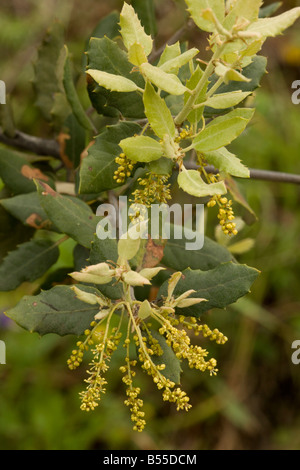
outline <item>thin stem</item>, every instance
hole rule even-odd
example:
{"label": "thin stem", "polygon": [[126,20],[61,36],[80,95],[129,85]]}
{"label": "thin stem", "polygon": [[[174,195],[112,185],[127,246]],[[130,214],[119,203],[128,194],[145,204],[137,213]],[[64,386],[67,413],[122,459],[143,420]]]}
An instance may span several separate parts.
{"label": "thin stem", "polygon": [[195,26],[193,21],[192,20],[188,20],[185,25],[175,32],[173,36],[157,50],[152,52],[149,57],[148,59],[150,63],[152,63],[156,61],[160,56],[164,50],[167,45],[172,45],[176,43],[179,40],[188,32],[190,33],[191,29]]}
{"label": "thin stem", "polygon": [[161,380],[165,381],[165,377],[161,374],[152,360],[145,346],[141,333],[140,329],[135,320],[134,317],[131,307],[130,303],[126,303],[126,306],[135,330],[138,336],[140,346],[142,349],[146,358],[150,363],[151,365],[156,371],[158,375]]}
{"label": "thin stem", "polygon": [[58,142],[54,140],[48,139],[39,138],[22,132],[18,130],[15,131],[15,135],[12,137],[6,135],[0,127],[0,142],[15,148],[19,148],[23,150],[27,150],[41,156],[51,156],[57,159],[61,159],[60,151]]}
{"label": "thin stem", "polygon": [[215,61],[220,58],[225,47],[226,43],[224,43],[216,49],[202,76],[202,77],[187,102],[179,113],[176,117],[174,122],[177,126],[182,124],[192,110],[202,90],[206,83],[206,82],[213,72],[215,65]]}
{"label": "thin stem", "polygon": [[209,89],[206,96],[206,100],[212,96],[223,83],[224,79],[223,77],[219,77],[219,78],[215,84]]}
{"label": "thin stem", "polygon": [[[294,184],[300,184],[300,175],[266,170],[256,169],[250,169],[250,179],[255,180],[278,182]],[[205,166],[206,172],[216,174],[220,171],[211,165]],[[185,162],[186,169],[198,169],[198,165],[193,162]]]}

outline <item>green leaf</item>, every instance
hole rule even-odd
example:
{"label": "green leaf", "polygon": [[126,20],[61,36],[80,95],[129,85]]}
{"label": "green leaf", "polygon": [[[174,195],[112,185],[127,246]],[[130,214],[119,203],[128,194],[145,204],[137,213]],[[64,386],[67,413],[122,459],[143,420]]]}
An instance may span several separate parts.
{"label": "green leaf", "polygon": [[119,144],[123,151],[129,159],[138,162],[148,162],[152,161],[157,160],[162,157],[163,151],[160,143],[153,139],[147,136],[137,136],[131,137],[122,140]]}
{"label": "green leaf", "polygon": [[[93,265],[103,262],[110,261],[117,263],[118,257],[118,249],[117,240],[109,238],[105,240],[99,240],[96,236],[91,245],[91,250],[90,254],[89,263]],[[114,300],[121,298],[123,294],[121,285],[114,282],[113,280],[110,284],[98,286],[99,290],[107,297]]]}
{"label": "green leaf", "polygon": [[228,246],[228,248],[232,254],[239,255],[243,254],[251,250],[255,245],[255,240],[250,238],[246,238],[238,242],[232,244]]}
{"label": "green leaf", "polygon": [[224,147],[217,150],[211,152],[205,153],[205,158],[207,162],[215,166],[215,168],[222,172],[230,174],[230,175],[242,178],[250,178],[250,172],[248,168],[244,166],[241,162],[235,155],[231,153]]}
{"label": "green leaf", "polygon": [[264,38],[269,37],[274,37],[281,34],[281,33],[294,24],[294,23],[300,16],[300,7],[296,7],[279,15],[275,17],[259,19],[248,27],[247,31],[260,33]]}
{"label": "green leaf", "polygon": [[237,105],[247,98],[251,93],[252,92],[248,92],[234,91],[235,92],[231,92],[222,94],[216,94],[206,100],[205,105],[216,109],[226,109],[230,107],[233,107]]}
{"label": "green leaf", "polygon": [[35,191],[35,185],[32,178],[38,178],[53,186],[53,183],[48,176],[44,174],[38,169],[33,167],[24,156],[23,154],[12,151],[6,148],[0,148],[0,176],[5,184],[14,194],[27,193]]}
{"label": "green leaf", "polygon": [[78,272],[89,265],[91,264],[89,262],[90,250],[86,248],[81,245],[77,244],[74,248],[73,253],[74,264],[74,268],[73,270]]}
{"label": "green leaf", "polygon": [[140,320],[144,320],[150,316],[152,311],[151,305],[150,304],[148,300],[144,300],[140,306],[138,313],[138,317]]}
{"label": "green leaf", "polygon": [[179,41],[176,42],[176,43],[169,46],[168,43],[165,47],[161,55],[158,63],[158,67],[162,67],[165,63],[171,60],[176,58],[181,55],[181,50]]}
{"label": "green leaf", "polygon": [[50,267],[56,262],[59,256],[59,250],[56,243],[51,242],[53,241],[42,239],[44,240],[34,240],[24,243],[17,248],[17,250],[9,253],[0,266],[0,291],[10,291],[15,289],[24,282],[33,282],[47,272]]}
{"label": "green leaf", "polygon": [[227,16],[224,23],[224,28],[231,29],[236,21],[237,18],[243,18],[251,22],[253,22],[258,19],[260,8],[263,3],[263,0],[238,0],[234,3],[233,7]]}
{"label": "green leaf", "polygon": [[75,88],[73,80],[70,61],[67,46],[64,46],[63,52],[64,56],[64,66],[63,83],[66,95],[67,98],[73,113],[76,118],[81,126],[85,129],[89,130],[93,130],[93,127],[82,106]]}
{"label": "green leaf", "polygon": [[156,355],[151,356],[151,359],[156,365],[165,364],[165,369],[161,371],[161,374],[176,384],[180,383],[181,366],[180,360],[176,356],[174,352],[170,346],[166,342],[165,338],[161,335],[155,330],[150,330],[150,333],[153,338],[158,341],[159,346],[161,347],[163,353],[160,356]]}
{"label": "green leaf", "polygon": [[120,17],[119,12],[117,11],[113,11],[106,16],[107,17],[102,18],[92,32],[91,37],[92,38],[101,38],[105,36],[113,40],[119,36],[119,29],[118,25]]}
{"label": "green leaf", "polygon": [[[106,37],[100,39],[96,38],[91,39],[87,53],[88,61],[88,68],[124,77],[134,82],[139,88],[144,88],[144,81],[140,73],[132,71],[132,64],[128,61],[127,54],[122,50],[118,46],[115,42]],[[142,98],[139,93],[133,92],[126,93],[112,92],[98,85],[92,78],[88,76],[88,92],[93,105],[99,114],[116,117],[121,113],[123,117],[132,118],[144,118],[144,108]]]}
{"label": "green leaf", "polygon": [[39,180],[36,184],[41,205],[50,219],[61,233],[65,233],[80,244],[88,248],[95,235],[98,218],[93,213],[89,206],[77,198],[71,197],[63,196],[54,191],[47,185]]}
{"label": "green leaf", "polygon": [[173,170],[174,162],[169,158],[163,157],[159,159],[148,164],[147,163],[147,167],[151,173],[159,175],[170,175],[172,172],[172,168]]}
{"label": "green leaf", "polygon": [[120,154],[121,150],[119,146],[120,140],[138,133],[142,130],[138,124],[131,122],[122,122],[116,125],[109,126],[97,137],[94,144],[89,148],[87,157],[83,158],[80,170],[80,185],[79,190],[80,194],[88,194],[99,193],[120,186],[113,178],[115,170],[119,167],[115,162],[115,158]]}
{"label": "green leaf", "polygon": [[229,84],[229,81],[248,82],[250,81],[250,79],[244,76],[239,72],[233,68],[223,65],[225,64],[219,63],[215,68],[215,72],[218,76],[223,78],[225,84]]}
{"label": "green leaf", "polygon": [[13,217],[0,205],[0,228],[1,226],[0,235],[0,262],[2,262],[6,255],[11,251],[15,249],[20,244],[31,239],[34,234],[34,229],[30,227],[25,226]]}
{"label": "green leaf", "polygon": [[210,184],[205,183],[197,170],[187,170],[183,169],[178,176],[177,180],[180,187],[182,189],[187,193],[196,197],[204,197],[208,196],[221,195],[227,192],[225,184],[221,182]]}
{"label": "green leaf", "polygon": [[261,8],[259,14],[259,18],[266,18],[271,16],[281,7],[283,2],[279,1],[266,6]]}
{"label": "green leaf", "polygon": [[144,51],[143,47],[139,44],[135,43],[130,48],[128,52],[128,60],[134,65],[139,66],[143,63],[147,62],[147,58],[144,52]]}
{"label": "green leaf", "polygon": [[189,267],[194,270],[197,269],[204,271],[210,270],[222,263],[233,261],[233,258],[230,252],[224,247],[207,237],[204,237],[204,244],[202,249],[198,250],[186,250],[186,243],[191,242],[193,239],[191,230],[184,228],[184,233],[180,239],[175,239],[174,234],[174,225],[170,225],[170,236],[164,248],[164,255],[161,261],[162,265],[181,272]]}
{"label": "green leaf", "polygon": [[67,160],[69,160],[71,166],[75,169],[80,165],[82,152],[86,149],[86,132],[84,128],[80,125],[77,119],[74,114],[70,114],[64,123],[65,133],[68,135],[64,141],[65,142],[64,153]]}
{"label": "green leaf", "polygon": [[101,71],[92,69],[88,69],[86,73],[90,75],[99,85],[107,89],[112,91],[123,92],[132,92],[138,90],[138,86],[132,81],[126,78],[119,75],[116,75]]}
{"label": "green leaf", "polygon": [[54,229],[53,225],[48,218],[46,213],[41,206],[37,192],[31,192],[33,193],[24,194],[5,199],[0,200],[0,204],[11,214],[25,225],[30,226],[36,229],[40,228],[41,229],[52,230]]}
{"label": "green leaf", "polygon": [[249,225],[255,224],[254,223],[258,220],[255,213],[245,198],[240,189],[239,186],[235,180],[229,176],[226,179],[226,183],[228,190],[232,196],[235,201],[242,206],[243,212],[242,217],[245,222]]}
{"label": "green leaf", "polygon": [[[22,327],[32,332],[36,332],[42,335],[53,333],[63,336],[68,334],[77,335],[83,334],[85,330],[89,328],[92,321],[99,310],[99,306],[91,305],[77,299],[76,294],[67,286],[57,286],[48,291],[42,291],[38,296],[24,296],[17,306],[9,310],[6,315]],[[94,288],[83,286],[79,286],[84,291],[97,294],[98,291]]]}
{"label": "green leaf", "polygon": [[199,50],[195,48],[192,48],[187,51],[183,53],[176,57],[172,58],[160,65],[161,70],[165,72],[169,72],[174,71],[174,73],[177,73],[178,69],[185,65],[186,64],[196,56],[199,52]]}
{"label": "green leaf", "polygon": [[140,67],[142,74],[155,85],[160,89],[161,89],[172,95],[180,95],[184,94],[188,90],[181,82],[177,76],[169,73],[164,72],[163,70],[148,63],[143,63]]}
{"label": "green leaf", "polygon": [[198,151],[205,153],[226,146],[238,137],[242,133],[253,116],[254,112],[254,109],[240,108],[242,109],[237,108],[224,116],[219,117],[213,120],[193,141],[193,147]]}
{"label": "green leaf", "polygon": [[201,29],[205,31],[211,32],[215,31],[215,24],[212,22],[203,18],[202,13],[203,10],[211,9],[219,21],[223,23],[225,15],[225,4],[224,0],[184,0],[188,6],[188,10],[190,14],[197,26]]}
{"label": "green leaf", "polygon": [[132,45],[136,43],[141,45],[144,49],[146,56],[148,56],[152,50],[153,45],[153,41],[151,36],[147,35],[144,30],[139,19],[132,6],[125,2],[122,9],[120,16],[120,22],[121,30],[120,30],[123,40],[125,47],[129,50]]}
{"label": "green leaf", "polygon": [[6,136],[11,138],[15,137],[16,131],[14,119],[14,113],[12,107],[11,98],[8,94],[8,96],[6,96],[6,105],[4,106],[0,106],[0,124],[2,131],[2,133]]}
{"label": "green leaf", "polygon": [[155,15],[155,7],[154,0],[131,0],[131,4],[138,15],[147,34],[151,35],[153,38],[157,33],[157,27]]}
{"label": "green leaf", "polygon": [[[259,275],[259,271],[244,265],[236,264],[229,262],[220,265],[213,269],[208,271],[194,270],[188,269],[183,272],[183,277],[178,282],[174,291],[174,295],[178,296],[191,289],[196,291],[189,297],[194,298],[205,298],[208,302],[203,302],[188,308],[180,309],[180,313],[187,316],[198,316],[207,311],[213,308],[224,308],[233,303],[250,292],[250,288]],[[168,282],[166,281],[161,287],[158,296],[160,298],[167,295]]]}
{"label": "green leaf", "polygon": [[[255,90],[259,85],[262,78],[266,72],[267,59],[262,56],[256,56],[252,59],[252,63],[243,69],[241,73],[252,81],[246,82],[236,82],[232,81],[227,84],[222,84],[218,90],[218,93],[213,96],[217,96],[219,94],[229,93],[235,91],[247,92],[251,92]],[[205,117],[211,117],[211,115],[219,114],[225,112],[222,110],[218,110],[206,107],[204,113]],[[215,74],[211,77],[210,81],[209,90],[216,82],[218,78]]]}
{"label": "green leaf", "polygon": [[163,138],[166,134],[173,138],[175,137],[175,126],[172,115],[164,100],[157,94],[152,85],[148,82],[146,85],[145,91],[143,97],[145,108],[145,113],[151,127],[158,137]]}
{"label": "green leaf", "polygon": [[126,261],[130,260],[135,257],[139,249],[141,240],[140,238],[134,239],[130,237],[130,233],[124,235],[127,235],[122,237],[121,237],[118,243],[118,254],[120,258],[124,261]]}
{"label": "green leaf", "polygon": [[64,46],[64,29],[61,23],[55,22],[47,32],[38,51],[38,56],[34,66],[35,78],[33,83],[36,96],[36,100],[35,104],[47,121],[52,121],[52,111],[54,94],[62,91],[62,84],[57,73],[57,67],[60,57],[61,52]]}
{"label": "green leaf", "polygon": [[[194,90],[199,82],[203,75],[203,72],[198,65],[190,78],[187,82],[186,85],[189,89]],[[188,118],[187,118],[191,124],[197,123],[200,121],[203,115],[204,105],[189,113]],[[201,91],[198,98],[194,104],[197,105],[204,102],[206,95],[209,82],[207,80]],[[190,93],[185,93],[184,98],[184,102],[185,104],[190,96]]]}

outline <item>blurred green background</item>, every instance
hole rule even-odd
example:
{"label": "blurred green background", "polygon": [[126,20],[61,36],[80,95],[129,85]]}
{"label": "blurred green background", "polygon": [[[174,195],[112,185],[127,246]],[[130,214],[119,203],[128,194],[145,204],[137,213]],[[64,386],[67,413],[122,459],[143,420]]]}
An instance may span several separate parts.
{"label": "blurred green background", "polygon": [[[219,373],[215,379],[184,368],[182,379],[183,389],[190,395],[193,408],[189,413],[177,413],[172,406],[164,403],[150,378],[140,373],[148,425],[142,435],[132,432],[129,412],[123,404],[124,391],[118,370],[120,364],[116,355],[108,375],[108,391],[99,407],[91,414],[80,411],[78,393],[83,387],[85,366],[74,372],[67,370],[66,361],[77,338],[49,335],[42,338],[22,330],[0,313],[0,338],[7,343],[7,365],[0,365],[0,449],[193,449],[300,449],[300,367],[291,363],[292,342],[300,337],[300,212],[300,186],[250,180],[237,183],[259,219],[254,225],[244,227],[237,239],[252,238],[256,243],[247,253],[238,256],[239,262],[258,268],[262,272],[249,295],[224,311],[214,310],[204,319],[210,326],[219,328],[230,339],[225,346],[207,345],[218,361]],[[99,21],[112,10],[121,8],[123,1],[35,0],[1,0],[0,11],[1,79],[6,82],[18,129],[41,137],[51,137],[51,131],[33,106],[34,96],[32,88],[33,66],[37,48],[47,28],[56,17],[65,24],[66,40],[79,73],[82,69],[82,57],[86,41]],[[291,83],[300,77],[300,22],[280,38],[269,40],[262,53],[269,58],[268,72],[255,96],[256,115],[250,127],[232,147],[242,161],[252,168],[300,173],[300,107],[291,103]],[[157,46],[161,45],[184,24],[183,1],[158,1],[156,5],[158,24]],[[24,284],[15,292],[0,295],[0,312],[14,305],[23,294],[33,292],[37,286]],[[57,267],[69,267],[73,244],[64,244]],[[192,44],[203,50],[205,46],[204,37],[192,32],[186,36]],[[83,103],[88,104],[83,73],[78,83]],[[208,233],[214,235],[215,216],[208,215]],[[296,1],[284,1],[280,12],[300,4]]]}

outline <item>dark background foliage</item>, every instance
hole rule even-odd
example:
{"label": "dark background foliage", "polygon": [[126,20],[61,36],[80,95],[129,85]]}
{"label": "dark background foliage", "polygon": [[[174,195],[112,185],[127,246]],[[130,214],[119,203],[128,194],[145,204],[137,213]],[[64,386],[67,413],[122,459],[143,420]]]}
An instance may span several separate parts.
{"label": "dark background foliage", "polygon": [[[5,340],[7,348],[7,365],[0,365],[0,449],[300,449],[300,367],[291,363],[291,342],[300,338],[300,262],[299,258],[300,244],[299,186],[250,180],[238,184],[259,219],[256,223],[243,229],[239,239],[250,238],[255,240],[254,246],[245,254],[238,256],[239,261],[262,271],[248,296],[225,310],[214,310],[205,318],[211,327],[217,327],[229,337],[228,343],[221,347],[210,345],[210,349],[218,360],[220,372],[216,378],[205,377],[195,371],[184,370],[183,387],[191,397],[192,409],[188,414],[176,412],[172,406],[164,404],[148,377],[141,375],[148,425],[142,435],[132,432],[128,412],[122,403],[124,398],[116,359],[109,373],[109,389],[101,405],[94,413],[86,414],[80,411],[78,397],[85,375],[84,367],[75,372],[67,371],[66,362],[74,343],[74,338],[49,335],[42,338],[24,331],[0,313],[0,339]],[[51,137],[51,131],[34,106],[33,79],[33,64],[37,48],[47,28],[55,18],[64,23],[67,43],[76,67],[80,96],[85,107],[89,105],[82,68],[85,43],[100,20],[113,9],[120,9],[122,1],[70,1],[2,0],[0,10],[1,78],[5,81],[11,97],[17,128],[36,136]],[[268,73],[256,95],[256,114],[251,126],[232,148],[248,167],[300,173],[299,153],[300,143],[299,122],[300,108],[291,103],[291,83],[300,77],[300,37],[299,22],[282,37],[268,41],[262,53],[268,57]],[[158,47],[183,26],[183,1],[156,0],[156,11],[158,22]],[[16,291],[0,295],[0,312],[14,305],[26,293],[34,293],[40,281],[24,284]],[[73,242],[68,242],[61,251],[59,260],[53,269],[69,267],[71,260]],[[205,37],[192,29],[184,36],[205,54]],[[208,234],[214,237],[215,219],[210,213],[208,223]],[[282,11],[300,4],[295,1],[284,1]],[[11,220],[11,237],[18,236]],[[8,222],[1,221],[1,233]]]}

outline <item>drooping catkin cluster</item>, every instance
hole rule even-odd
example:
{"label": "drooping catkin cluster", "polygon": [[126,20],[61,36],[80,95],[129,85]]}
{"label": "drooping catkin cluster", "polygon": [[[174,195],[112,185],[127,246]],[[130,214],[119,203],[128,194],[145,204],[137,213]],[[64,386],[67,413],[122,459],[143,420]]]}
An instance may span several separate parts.
{"label": "drooping catkin cluster", "polygon": [[[207,338],[223,345],[228,339],[216,329],[212,330],[206,325],[199,323],[195,317],[176,316],[176,307],[190,307],[206,300],[189,296],[196,291],[190,290],[178,296],[174,296],[173,292],[182,275],[180,272],[173,274],[169,280],[168,295],[161,306],[147,301],[141,302],[132,297],[130,283],[134,279],[122,272],[122,282],[124,290],[124,297],[114,302],[95,293],[91,293],[72,287],[77,296],[84,302],[95,305],[99,304],[100,311],[95,315],[95,319],[84,333],[85,339],[77,342],[77,349],[73,351],[67,362],[71,370],[77,368],[83,361],[83,354],[91,348],[92,358],[89,364],[88,377],[85,381],[87,385],[86,389],[80,393],[81,404],[80,408],[85,411],[90,411],[96,408],[106,390],[107,381],[106,376],[112,356],[118,347],[126,329],[127,333],[122,345],[126,350],[125,364],[121,366],[122,380],[126,387],[126,398],[124,402],[130,411],[134,430],[141,432],[146,424],[140,387],[135,382],[137,365],[151,377],[157,388],[161,391],[163,400],[175,404],[177,410],[187,411],[191,408],[190,399],[179,384],[180,362],[186,360],[189,367],[213,375],[217,374],[217,364],[214,358],[207,359],[208,351],[200,346],[191,344],[190,332]],[[91,280],[89,276],[94,276],[92,281],[107,279],[108,268],[102,264],[87,267],[83,272],[84,280]],[[133,285],[136,285],[137,279],[144,284],[147,279],[136,272],[128,271],[135,275]],[[170,348],[177,364],[176,368],[165,353],[166,348]],[[140,272],[146,275],[152,275],[162,268],[152,268]],[[116,267],[112,275],[117,276],[121,267]],[[78,273],[73,273],[74,278],[78,278]],[[153,330],[153,324],[159,326]],[[118,320],[118,326],[114,326]]]}
{"label": "drooping catkin cluster", "polygon": [[177,143],[179,143],[183,140],[188,138],[192,136],[193,132],[191,128],[187,125],[185,128],[181,129],[178,135],[175,139],[176,144]]}
{"label": "drooping catkin cluster", "polygon": [[167,204],[167,201],[171,199],[170,189],[170,185],[168,182],[169,177],[166,175],[159,175],[149,172],[142,178],[138,178],[138,182],[141,188],[137,188],[132,194],[131,203],[143,205],[148,208],[153,204]]}
{"label": "drooping catkin cluster", "polygon": [[104,332],[103,341],[99,342],[92,351],[93,355],[93,358],[90,364],[90,368],[87,372],[89,376],[85,381],[88,385],[85,391],[81,392],[80,395],[82,403],[81,405],[81,409],[87,411],[94,410],[101,398],[101,394],[106,392],[105,386],[107,382],[103,376],[109,370],[109,364],[112,354],[117,348],[122,335],[117,328],[113,328],[111,333],[108,337]]}
{"label": "drooping catkin cluster", "polygon": [[232,200],[229,200],[225,197],[218,196],[214,196],[208,203],[208,207],[214,207],[217,203],[219,207],[218,220],[219,218],[219,223],[221,227],[224,234],[230,236],[239,234],[236,228],[236,224],[233,222],[235,219],[234,212],[232,206]]}
{"label": "drooping catkin cluster", "polygon": [[134,162],[127,158],[125,154],[121,153],[120,155],[115,158],[115,162],[119,165],[117,170],[115,170],[113,178],[119,184],[120,184],[124,183],[127,178],[131,176],[132,171],[134,167]]}

